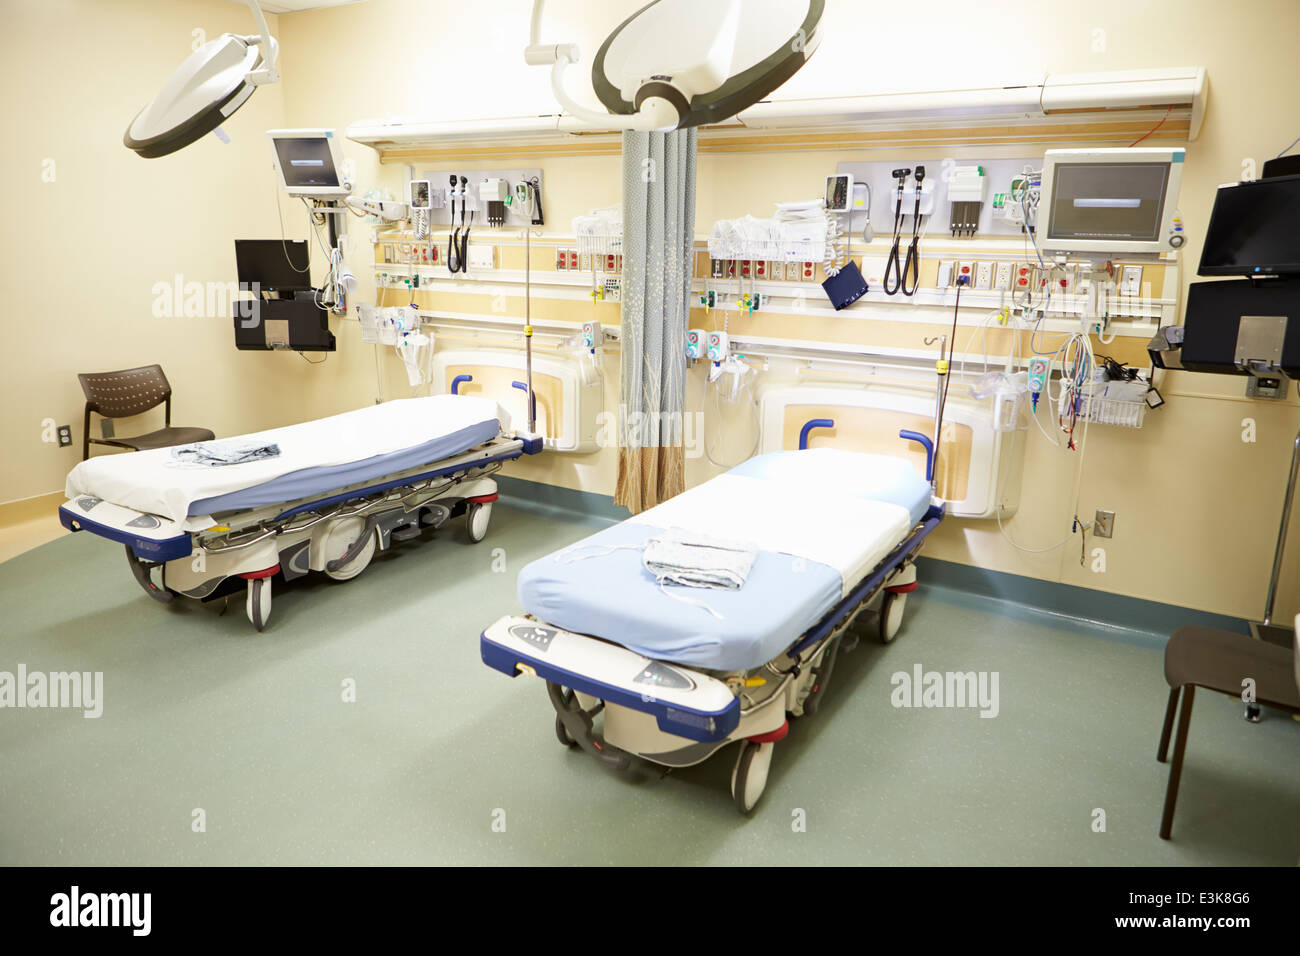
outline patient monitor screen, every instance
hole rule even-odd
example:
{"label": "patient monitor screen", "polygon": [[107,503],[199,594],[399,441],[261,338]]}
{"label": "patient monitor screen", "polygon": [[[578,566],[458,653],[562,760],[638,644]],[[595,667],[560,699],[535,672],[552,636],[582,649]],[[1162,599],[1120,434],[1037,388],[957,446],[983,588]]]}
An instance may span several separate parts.
{"label": "patient monitor screen", "polygon": [[283,176],[285,189],[291,191],[296,188],[338,187],[340,182],[327,139],[322,136],[309,138],[293,137],[274,138],[274,144]]}
{"label": "patient monitor screen", "polygon": [[1049,239],[1152,241],[1159,238],[1170,168],[1169,163],[1063,163],[1055,167],[1047,235]]}

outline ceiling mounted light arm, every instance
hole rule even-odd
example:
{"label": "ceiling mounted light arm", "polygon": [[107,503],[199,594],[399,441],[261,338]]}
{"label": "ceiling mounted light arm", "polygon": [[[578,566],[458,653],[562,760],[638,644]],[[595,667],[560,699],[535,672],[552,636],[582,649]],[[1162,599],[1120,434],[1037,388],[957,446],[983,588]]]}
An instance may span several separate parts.
{"label": "ceiling mounted light arm", "polygon": [[615,115],[583,107],[569,96],[564,86],[564,75],[567,67],[579,63],[581,57],[580,48],[577,43],[545,44],[540,43],[540,29],[545,0],[534,0],[530,32],[530,42],[525,51],[525,61],[530,65],[551,67],[551,85],[554,96],[565,112],[582,121],[604,129],[633,130],[670,130],[678,127],[679,115],[666,101],[656,97],[636,114]]}
{"label": "ceiling mounted light arm", "polygon": [[255,86],[271,84],[279,81],[280,75],[276,67],[278,56],[278,43],[271,35],[263,13],[257,0],[246,0],[259,30],[259,36],[247,36],[242,38],[250,44],[260,44],[263,53],[262,58],[263,66],[248,74],[246,81]]}
{"label": "ceiling mounted light arm", "polygon": [[[551,85],[556,99],[568,114],[599,129],[663,131],[723,121],[767,96],[803,66],[819,43],[824,0],[728,0],[702,5],[696,0],[652,0],[622,23],[602,44],[592,68],[592,84],[607,113],[582,107],[567,94],[563,80],[567,67],[580,61],[577,44],[543,44],[540,39],[544,0],[534,0],[526,63],[551,67]],[[682,24],[692,24],[684,34]]]}

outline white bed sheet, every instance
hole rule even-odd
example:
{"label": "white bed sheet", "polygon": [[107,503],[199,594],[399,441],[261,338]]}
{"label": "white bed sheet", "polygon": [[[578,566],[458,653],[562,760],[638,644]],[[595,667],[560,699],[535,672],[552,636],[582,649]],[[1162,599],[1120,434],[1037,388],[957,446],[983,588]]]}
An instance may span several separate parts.
{"label": "white bed sheet", "polygon": [[865,499],[833,487],[797,490],[775,481],[727,472],[634,517],[632,522],[664,528],[682,527],[721,538],[750,541],[758,550],[783,553],[824,564],[839,572],[844,594],[858,583],[905,538],[913,525],[909,511],[897,503]]}
{"label": "white bed sheet", "polygon": [[206,515],[188,515],[192,503],[256,486],[303,469],[345,465],[413,447],[496,418],[504,432],[510,432],[510,414],[493,400],[468,396],[444,395],[396,400],[316,420],[218,441],[279,445],[279,456],[220,468],[199,466],[176,461],[170,448],[100,456],[80,463],[70,472],[66,484],[66,496],[89,495],[139,511],[159,515],[181,523],[186,530],[199,530],[212,524]]}

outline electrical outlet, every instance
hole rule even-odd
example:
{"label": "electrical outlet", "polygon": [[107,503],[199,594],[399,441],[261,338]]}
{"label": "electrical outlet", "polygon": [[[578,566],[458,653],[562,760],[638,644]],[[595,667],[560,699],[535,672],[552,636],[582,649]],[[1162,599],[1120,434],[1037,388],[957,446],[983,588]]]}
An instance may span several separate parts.
{"label": "electrical outlet", "polygon": [[1097,510],[1095,514],[1095,520],[1093,528],[1093,533],[1095,537],[1112,539],[1114,527],[1115,512],[1106,510]]}
{"label": "electrical outlet", "polygon": [[1123,266],[1121,275],[1120,294],[1124,296],[1137,296],[1141,294],[1142,266]]}
{"label": "electrical outlet", "polygon": [[710,259],[710,276],[713,278],[723,278],[725,274],[725,260],[717,259]]}
{"label": "electrical outlet", "polygon": [[803,261],[801,272],[802,281],[813,281],[815,278],[815,264],[811,261]]}
{"label": "electrical outlet", "polygon": [[786,262],[784,269],[784,277],[786,281],[791,282],[799,281],[801,264],[796,261]]}
{"label": "electrical outlet", "polygon": [[767,262],[764,260],[756,260],[754,263],[754,274],[756,279],[766,279],[768,275],[767,268]]}
{"label": "electrical outlet", "polygon": [[582,254],[580,257],[580,270],[585,273],[593,272],[593,258],[591,254]]}
{"label": "electrical outlet", "polygon": [[992,284],[993,264],[991,261],[979,261],[976,265],[974,288],[981,290],[989,290]]}
{"label": "electrical outlet", "polygon": [[57,429],[58,447],[64,447],[72,445],[71,425],[60,425]]}
{"label": "electrical outlet", "polygon": [[994,285],[995,289],[1001,291],[1010,291],[1012,280],[1012,264],[1008,262],[1001,262],[997,264]]}
{"label": "electrical outlet", "polygon": [[567,263],[568,259],[566,250],[562,249],[557,249],[556,254],[555,269],[558,271],[567,271],[568,267]]}
{"label": "electrical outlet", "polygon": [[974,263],[967,261],[957,262],[954,278],[954,282],[961,278],[965,278],[965,283],[968,287],[974,280]]}

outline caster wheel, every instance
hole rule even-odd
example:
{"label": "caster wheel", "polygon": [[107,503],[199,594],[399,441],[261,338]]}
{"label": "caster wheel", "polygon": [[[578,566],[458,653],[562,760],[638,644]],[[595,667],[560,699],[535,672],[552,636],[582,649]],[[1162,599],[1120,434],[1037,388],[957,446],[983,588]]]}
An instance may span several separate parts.
{"label": "caster wheel", "polygon": [[[322,549],[326,562],[336,560],[346,554],[366,526],[365,520],[359,517],[341,519],[335,523],[326,531]],[[377,549],[377,539],[373,533],[364,546],[349,563],[335,570],[325,569],[326,575],[335,581],[345,581],[353,579],[362,573],[373,559]]]}
{"label": "caster wheel", "polygon": [[1256,703],[1246,704],[1244,719],[1253,723],[1259,723],[1262,718],[1262,711],[1260,705]]}
{"label": "caster wheel", "polygon": [[889,644],[895,639],[901,627],[907,597],[907,593],[895,593],[887,592],[881,605],[879,620],[878,638],[881,644]]}
{"label": "caster wheel", "polygon": [[735,804],[740,813],[748,815],[758,803],[765,789],[774,746],[772,742],[756,743],[747,740],[743,742],[731,779],[731,793]]}
{"label": "caster wheel", "polygon": [[476,502],[469,505],[466,516],[466,524],[469,540],[473,543],[478,543],[484,539],[488,530],[491,511],[491,503]]}
{"label": "caster wheel", "polygon": [[272,590],[270,578],[249,579],[246,600],[246,612],[250,621],[258,632],[262,632],[271,613],[272,601]]}
{"label": "caster wheel", "polygon": [[562,719],[557,715],[555,721],[555,727],[556,735],[560,743],[569,748],[575,748],[578,746],[577,742],[569,733],[565,727]]}

